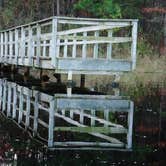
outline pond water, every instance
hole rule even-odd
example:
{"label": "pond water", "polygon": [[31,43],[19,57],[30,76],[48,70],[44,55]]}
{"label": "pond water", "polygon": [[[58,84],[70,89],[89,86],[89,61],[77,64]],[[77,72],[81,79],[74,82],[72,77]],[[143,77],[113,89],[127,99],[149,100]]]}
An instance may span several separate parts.
{"label": "pond water", "polygon": [[[145,165],[166,165],[166,92],[166,87],[157,83],[150,83],[147,85],[140,84],[132,87],[120,86],[120,97],[108,98],[100,98],[104,95],[103,93],[91,92],[86,89],[82,90],[86,94],[97,95],[97,98],[90,98],[82,97],[81,99],[77,95],[74,99],[66,100],[69,99],[65,96],[59,99],[59,96],[54,96],[54,100],[60,103],[57,107],[57,111],[56,115],[60,118],[54,117],[55,123],[53,127],[58,126],[53,133],[55,144],[58,149],[48,149],[46,145],[52,144],[51,128],[49,122],[49,116],[44,113],[38,114],[37,118],[43,119],[40,125],[47,123],[48,127],[48,131],[37,125],[37,133],[32,132],[32,130],[25,128],[23,122],[27,122],[25,117],[16,112],[16,116],[13,118],[13,112],[7,111],[8,108],[13,109],[13,105],[11,106],[6,104],[6,106],[1,103],[0,126],[0,165],[46,165],[93,165]],[[1,96],[4,95],[4,83],[7,89],[12,89],[10,94],[8,90],[7,91],[8,96],[11,96],[11,103],[13,103],[14,90],[11,88],[16,87],[18,95],[17,102],[20,107],[21,103],[20,98],[22,95],[23,101],[22,108],[28,108],[24,104],[25,97],[29,91],[27,91],[25,84],[20,85],[17,81],[17,86],[13,86],[10,79],[4,81],[4,78],[1,78],[1,86],[3,86]],[[48,104],[47,101],[52,101],[51,92],[47,94],[47,97],[41,97],[48,90],[36,89],[33,91],[33,95],[41,94],[37,101],[35,97],[31,96],[32,103],[38,102],[38,105],[42,105],[41,109],[46,110]],[[121,140],[122,144],[108,144],[104,146],[103,133],[108,136],[107,141],[113,137],[117,140]],[[117,124],[127,128],[126,132],[121,128],[112,133],[106,130],[110,123],[113,123],[113,127],[118,127]],[[91,111],[97,107],[101,107],[98,112],[88,112],[89,108]],[[105,110],[111,109],[107,117],[105,117],[106,113],[102,111],[102,107]],[[84,142],[88,142],[91,141],[96,142],[93,147],[91,144],[84,144]],[[80,105],[83,110],[83,114],[78,112]],[[18,125],[18,121],[21,116],[22,124]],[[99,132],[98,137],[93,137],[95,132]],[[68,141],[67,146],[62,146],[64,141]],[[35,119],[35,112],[33,112],[31,116]],[[115,136],[117,131],[121,136]],[[81,142],[83,144],[78,146],[77,142]],[[82,115],[86,116],[81,121]],[[32,128],[30,121],[28,125]],[[76,93],[80,90],[77,87]],[[131,107],[132,103],[134,104],[134,108]],[[5,99],[1,97],[1,102]],[[60,142],[61,146],[58,146],[58,142]],[[70,143],[74,140],[75,144]],[[9,99],[6,95],[6,99],[9,101]],[[40,137],[37,135],[41,132]],[[10,119],[6,119],[7,115]],[[77,128],[72,124],[76,124]],[[82,128],[86,127],[86,131]],[[68,107],[72,108],[69,111]],[[32,125],[35,125],[34,120]],[[130,96],[130,98],[123,96]],[[3,111],[4,107],[7,109]],[[60,105],[63,103],[63,107]],[[62,121],[58,119],[64,119]],[[133,110],[133,115],[131,114]]]}

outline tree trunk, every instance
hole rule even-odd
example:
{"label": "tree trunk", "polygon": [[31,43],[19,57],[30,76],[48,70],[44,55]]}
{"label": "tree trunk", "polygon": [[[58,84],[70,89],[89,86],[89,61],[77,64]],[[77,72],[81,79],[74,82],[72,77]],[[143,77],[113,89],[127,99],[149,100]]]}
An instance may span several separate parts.
{"label": "tree trunk", "polygon": [[4,6],[4,0],[0,0],[0,8],[3,8]]}
{"label": "tree trunk", "polygon": [[57,16],[61,15],[60,14],[60,0],[57,0],[57,5],[56,3],[57,11]]}
{"label": "tree trunk", "polygon": [[166,55],[166,14],[165,12],[164,19],[164,55]]}
{"label": "tree trunk", "polygon": [[166,15],[165,13],[164,20],[164,45],[166,48]]}

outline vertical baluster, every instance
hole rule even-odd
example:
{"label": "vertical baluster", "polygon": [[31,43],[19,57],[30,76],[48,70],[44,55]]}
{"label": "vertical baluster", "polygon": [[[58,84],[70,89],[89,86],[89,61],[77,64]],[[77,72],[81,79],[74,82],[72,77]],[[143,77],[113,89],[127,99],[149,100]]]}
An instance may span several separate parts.
{"label": "vertical baluster", "polygon": [[[109,121],[109,110],[104,110],[104,118],[108,123]],[[104,124],[105,127],[108,127],[108,124]]]}
{"label": "vertical baluster", "polygon": [[66,116],[65,115],[65,109],[62,109],[61,111],[62,115]]}
{"label": "vertical baluster", "polygon": [[133,118],[134,104],[131,100],[130,103],[130,108],[128,112],[128,126],[127,141],[127,146],[126,144],[127,148],[132,148],[132,137],[133,123]]}
{"label": "vertical baluster", "polygon": [[[70,84],[68,88],[67,86],[67,95],[69,98],[72,94],[72,88]],[[68,82],[71,83],[72,79],[72,71],[69,71],[68,74]]]}
{"label": "vertical baluster", "polygon": [[28,28],[28,54],[29,66],[33,66],[33,65],[32,62],[33,64],[32,58],[33,54],[32,49],[33,49],[32,36],[32,28],[30,25]]}
{"label": "vertical baluster", "polygon": [[53,147],[54,141],[54,129],[55,123],[54,116],[54,112],[56,108],[55,107],[55,101],[53,97],[51,101],[50,101],[49,116],[49,124],[48,139],[48,147]]}
{"label": "vertical baluster", "polygon": [[60,54],[60,39],[57,38],[57,40],[56,45],[57,43],[56,48],[56,58],[59,58]]}
{"label": "vertical baluster", "polygon": [[80,110],[80,123],[83,124],[84,122],[84,117],[83,112],[84,114],[84,110]]}
{"label": "vertical baluster", "polygon": [[74,117],[74,113],[72,109],[68,111],[70,111],[70,118],[73,119]]}
{"label": "vertical baluster", "polygon": [[18,43],[19,38],[18,33],[18,29],[15,29],[15,62],[16,66],[18,63],[19,49],[19,41]]}
{"label": "vertical baluster", "polygon": [[[107,44],[107,59],[110,60],[112,59],[112,44],[110,43],[111,44]],[[108,30],[108,37],[112,37],[112,33],[113,34],[112,30]]]}
{"label": "vertical baluster", "polygon": [[7,32],[5,32],[5,49],[4,62],[8,61],[7,60],[7,56],[9,55],[7,55],[8,53],[7,49],[8,51],[8,41]]}
{"label": "vertical baluster", "polygon": [[[76,46],[77,48],[76,43],[76,39],[74,39],[73,42],[72,57],[72,58],[76,58]],[[74,33],[73,36],[76,37],[76,33]]]}
{"label": "vertical baluster", "polygon": [[33,64],[31,65],[34,65],[34,63],[33,59],[35,55],[35,42],[36,41],[32,40],[32,62]]}
{"label": "vertical baluster", "polygon": [[38,108],[39,100],[39,94],[38,91],[35,95],[34,108],[34,117],[33,130],[34,131],[33,133],[34,137],[37,133],[38,124],[38,120],[39,106]]}
{"label": "vertical baluster", "polygon": [[31,100],[30,102],[31,91],[32,90],[28,89],[28,95],[26,97],[26,123],[25,121],[26,128],[28,128],[30,123],[30,110]]}
{"label": "vertical baluster", "polygon": [[[95,119],[93,118],[91,118],[91,126],[95,126]],[[95,114],[95,110],[91,110],[91,114],[94,118],[96,115]]]}
{"label": "vertical baluster", "polygon": [[67,58],[67,54],[68,52],[67,51],[68,47],[67,42],[68,44],[68,39],[65,39],[64,42],[65,46],[64,44],[64,58]]}
{"label": "vertical baluster", "polygon": [[3,33],[0,34],[1,36],[1,40],[0,51],[1,49],[0,54],[0,58],[2,61],[3,54],[4,56],[3,49],[4,44],[3,37]]}
{"label": "vertical baluster", "polygon": [[13,111],[12,118],[15,119],[16,117],[17,103],[17,88],[16,83],[13,87]]}
{"label": "vertical baluster", "polygon": [[[82,57],[83,59],[86,58],[87,51],[87,47],[86,40],[83,40],[82,53]],[[86,37],[87,36],[87,32],[83,32],[83,36]]]}
{"label": "vertical baluster", "polygon": [[23,87],[20,88],[19,101],[19,110],[18,123],[21,123],[23,114]]}
{"label": "vertical baluster", "polygon": [[46,44],[46,40],[44,40],[43,43],[43,57],[46,57],[46,46],[47,48]]}
{"label": "vertical baluster", "polygon": [[12,96],[11,95],[12,91],[11,93],[12,90],[11,85],[12,84],[8,83],[8,94],[7,98],[8,96],[7,103],[7,117],[11,116],[11,98]]}
{"label": "vertical baluster", "polygon": [[57,66],[57,62],[55,61],[57,61],[57,57],[59,57],[59,45],[57,45],[57,28],[58,20],[57,18],[53,18],[52,21],[52,35],[50,43],[51,44],[50,48],[51,46],[50,50],[50,54],[49,57],[51,57],[51,64],[55,67]]}
{"label": "vertical baluster", "polygon": [[37,48],[36,46],[37,50],[36,55],[37,53],[36,58],[36,64],[39,68],[40,67],[40,63],[41,49],[41,42],[40,38],[41,32],[41,27],[38,23],[37,26]]}
{"label": "vertical baluster", "polygon": [[[93,58],[96,59],[98,58],[98,46],[99,48],[98,43],[97,43],[95,44],[94,45]],[[99,37],[99,31],[95,31],[95,32],[94,36],[97,37]]]}
{"label": "vertical baluster", "polygon": [[21,29],[21,38],[20,49],[21,63],[23,65],[24,65],[25,57],[25,30],[23,26]]}
{"label": "vertical baluster", "polygon": [[132,24],[133,25],[132,28],[132,41],[131,50],[132,64],[132,70],[134,70],[136,66],[136,54],[137,40],[137,26],[138,22],[137,21],[133,21]]}
{"label": "vertical baluster", "polygon": [[13,63],[12,59],[13,53],[13,46],[12,48],[13,42],[13,32],[11,31],[9,31],[9,63]]}

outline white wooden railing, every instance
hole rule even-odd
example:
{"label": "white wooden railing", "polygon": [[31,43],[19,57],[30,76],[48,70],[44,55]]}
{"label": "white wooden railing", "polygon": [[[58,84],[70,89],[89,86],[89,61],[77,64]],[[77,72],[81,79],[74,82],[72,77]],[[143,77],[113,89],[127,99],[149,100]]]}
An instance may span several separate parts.
{"label": "white wooden railing", "polygon": [[[133,115],[133,102],[129,100],[125,99],[121,97],[98,95],[100,96],[80,95],[74,95],[68,98],[66,94],[56,94],[53,96],[34,90],[19,85],[13,82],[10,82],[5,79],[0,79],[0,112],[13,119],[18,125],[23,127],[23,128],[32,132],[32,134],[47,142],[49,147],[60,148],[94,148],[98,147],[103,148],[119,148],[132,149],[132,137]],[[120,112],[126,116],[127,118],[126,124],[119,124],[112,122],[110,116],[116,112]],[[63,133],[59,141],[56,136],[64,132],[74,133],[74,140],[69,140],[63,139]],[[120,134],[125,135],[126,141],[124,142],[115,137],[110,136],[113,134],[118,135]],[[80,133],[82,134],[86,134],[81,141]],[[90,136],[94,138],[91,141],[87,140]]]}
{"label": "white wooden railing", "polygon": [[[56,17],[52,17],[47,19],[16,27],[0,32],[0,62],[10,64],[50,69],[54,69],[58,73],[67,73],[68,71],[72,71],[76,73],[95,74],[108,74],[116,71],[130,71],[135,69],[136,63],[137,28],[137,20],[113,19],[99,19]],[[113,56],[114,45],[122,43],[121,44],[127,43],[130,50],[128,53],[122,51],[122,59],[117,59],[116,54]],[[130,54],[130,58],[125,60],[126,54]]]}

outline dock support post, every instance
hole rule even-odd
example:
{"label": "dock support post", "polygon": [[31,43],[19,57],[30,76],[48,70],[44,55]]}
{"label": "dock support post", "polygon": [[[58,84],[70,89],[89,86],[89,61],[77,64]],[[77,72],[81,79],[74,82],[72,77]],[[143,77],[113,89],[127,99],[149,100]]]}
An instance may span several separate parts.
{"label": "dock support post", "polygon": [[28,67],[26,67],[24,71],[24,82],[27,83],[30,73],[30,68]]}
{"label": "dock support post", "polygon": [[85,75],[83,74],[81,74],[80,87],[83,88],[85,87]]}
{"label": "dock support post", "polygon": [[57,83],[61,83],[61,74],[55,73],[53,76],[57,79]]}
{"label": "dock support post", "polygon": [[15,65],[11,65],[11,78],[14,82],[14,74],[17,73],[17,69]]}
{"label": "dock support post", "polygon": [[115,73],[115,78],[113,82],[112,81],[112,85],[114,93],[115,96],[119,96],[120,94],[119,83],[120,79],[120,75],[118,72],[116,75]]}

